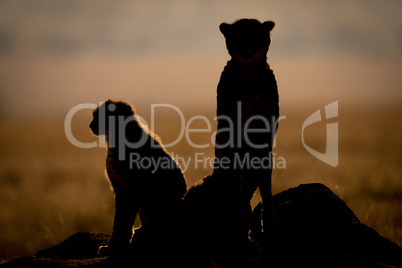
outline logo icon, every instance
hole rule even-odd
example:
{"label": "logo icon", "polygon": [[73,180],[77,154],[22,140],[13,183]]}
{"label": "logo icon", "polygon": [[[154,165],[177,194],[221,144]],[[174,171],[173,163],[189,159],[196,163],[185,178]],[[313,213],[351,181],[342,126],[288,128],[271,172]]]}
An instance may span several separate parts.
{"label": "logo icon", "polygon": [[[310,147],[305,143],[304,138],[304,129],[308,126],[318,122],[322,121],[321,115],[321,111],[317,110],[304,121],[302,128],[302,141],[304,146],[308,152],[321,161],[331,166],[336,167],[338,164],[338,123],[328,123],[326,126],[326,133],[327,131],[326,140],[326,149],[324,154]],[[335,118],[338,117],[338,100],[325,106],[325,119]]]}

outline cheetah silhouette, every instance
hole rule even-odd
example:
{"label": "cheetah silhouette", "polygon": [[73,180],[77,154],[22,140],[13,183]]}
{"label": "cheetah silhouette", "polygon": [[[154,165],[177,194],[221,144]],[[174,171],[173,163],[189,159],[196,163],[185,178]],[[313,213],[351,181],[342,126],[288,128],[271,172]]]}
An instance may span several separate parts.
{"label": "cheetah silhouette", "polygon": [[133,225],[137,212],[142,222],[141,228],[137,229],[133,238],[152,236],[163,231],[177,212],[178,206],[183,196],[186,192],[186,183],[183,173],[178,165],[164,148],[158,138],[148,131],[141,125],[133,107],[126,102],[120,101],[108,100],[93,112],[93,119],[89,127],[95,135],[105,135],[108,147],[106,164],[107,174],[115,194],[115,208],[113,230],[112,236],[108,246],[100,249],[102,255],[120,255],[128,250],[133,233]]}
{"label": "cheetah silhouette", "polygon": [[[261,194],[263,206],[263,216],[264,236],[269,240],[272,235],[274,224],[271,183],[272,165],[272,150],[273,140],[277,130],[277,122],[279,115],[279,99],[276,80],[273,72],[267,62],[267,54],[271,41],[270,34],[275,25],[273,21],[260,22],[254,19],[241,19],[232,24],[221,23],[219,27],[226,40],[226,46],[231,57],[221,75],[217,90],[217,114],[218,122],[215,149],[216,162],[214,173],[220,174],[219,177],[228,177],[240,186],[240,195],[243,200],[246,217],[249,218],[251,213],[250,201],[258,186]],[[221,159],[228,159],[232,165],[230,169],[222,169],[218,164]]]}
{"label": "cheetah silhouette", "polygon": [[[233,163],[238,158],[248,157],[261,159],[269,156],[272,149],[272,140],[276,130],[276,125],[267,134],[265,122],[276,121],[279,116],[278,95],[275,78],[266,61],[266,56],[270,43],[270,32],[275,25],[272,21],[261,23],[256,20],[243,19],[231,24],[221,23],[220,28],[226,39],[227,47],[232,58],[223,71],[218,87],[217,105],[218,127],[215,146],[216,159],[214,172],[190,188],[184,197],[180,209],[178,226],[172,233],[174,238],[180,241],[178,252],[185,252],[185,256],[191,256],[190,260],[200,260],[200,256],[207,257],[210,266],[219,267],[248,267],[249,232],[251,223],[251,211],[250,200],[257,188],[260,188],[264,204],[263,216],[264,220],[264,233],[268,235],[273,223],[271,181],[271,168],[256,168],[252,169],[236,167]],[[249,145],[246,140],[241,140],[243,136],[237,136],[236,131],[228,131],[231,125],[242,129],[247,121],[254,116],[256,120],[249,122],[249,128],[257,129],[262,128],[265,132],[252,132],[248,137],[254,143]],[[230,141],[239,139],[243,146],[232,145]],[[238,104],[240,108],[243,123],[239,123]],[[257,149],[253,144],[267,145]]]}

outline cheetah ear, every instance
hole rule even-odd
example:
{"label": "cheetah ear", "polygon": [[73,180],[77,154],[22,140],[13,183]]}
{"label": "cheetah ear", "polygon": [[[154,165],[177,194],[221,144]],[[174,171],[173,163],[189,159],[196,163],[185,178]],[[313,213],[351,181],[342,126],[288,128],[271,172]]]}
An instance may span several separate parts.
{"label": "cheetah ear", "polygon": [[108,99],[103,105],[106,107],[104,108],[108,110],[106,111],[114,112],[116,109],[116,102],[111,99]]}
{"label": "cheetah ear", "polygon": [[221,32],[225,37],[230,33],[231,29],[231,25],[226,23],[221,23],[219,26],[219,28]]}
{"label": "cheetah ear", "polygon": [[274,28],[275,24],[273,21],[267,21],[262,24],[264,28],[267,32],[269,32]]}

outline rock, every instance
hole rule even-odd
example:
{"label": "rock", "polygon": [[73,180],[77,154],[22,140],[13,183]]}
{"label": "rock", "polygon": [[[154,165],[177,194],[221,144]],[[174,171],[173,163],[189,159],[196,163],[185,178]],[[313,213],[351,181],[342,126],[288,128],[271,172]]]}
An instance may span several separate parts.
{"label": "rock", "polygon": [[34,257],[30,257],[16,258],[2,265],[5,267],[99,267],[107,265],[107,259],[97,255],[100,246],[107,245],[110,238],[110,235],[101,234],[97,234],[86,232],[80,232],[70,236],[64,241],[57,245],[50,247],[52,248],[39,250]]}
{"label": "rock", "polygon": [[86,259],[93,258],[97,257],[99,247],[107,245],[110,239],[110,235],[100,234],[96,234],[85,232],[81,232],[70,236],[66,240],[61,243],[50,248],[41,250],[36,253],[36,257],[45,258],[52,258],[75,259]]}
{"label": "rock", "polygon": [[[402,267],[402,250],[398,245],[379,235],[376,231],[361,223],[348,206],[328,188],[321,184],[305,184],[282,192],[274,196],[274,203],[276,223],[278,236],[278,248],[279,259],[287,263],[281,263],[281,267],[307,266],[312,267]],[[256,219],[260,213],[259,205],[254,212]]]}
{"label": "rock", "polygon": [[[379,235],[376,231],[361,223],[355,215],[344,202],[325,186],[321,184],[305,184],[282,192],[274,196],[274,203],[277,231],[276,245],[274,254],[276,267],[335,267],[344,268],[367,267],[379,268],[388,267],[402,267],[402,250],[398,245]],[[48,249],[39,251],[35,257],[16,258],[0,267],[116,267],[116,263],[108,259],[99,257],[97,253],[99,246],[107,244],[110,237],[104,234],[78,233],[69,237],[63,242]],[[257,206],[254,211],[253,238],[250,242],[249,251],[249,267],[262,267],[259,228],[261,207]],[[133,260],[133,266],[143,267],[137,264]],[[161,256],[154,256],[155,260]]]}

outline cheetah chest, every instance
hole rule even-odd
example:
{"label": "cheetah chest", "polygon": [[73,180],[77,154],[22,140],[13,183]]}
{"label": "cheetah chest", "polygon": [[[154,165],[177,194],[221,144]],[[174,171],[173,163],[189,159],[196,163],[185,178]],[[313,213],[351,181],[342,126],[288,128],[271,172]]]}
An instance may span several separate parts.
{"label": "cheetah chest", "polygon": [[109,149],[106,161],[107,173],[107,174],[112,185],[115,191],[118,190],[122,190],[126,188],[126,184],[124,180],[125,174],[127,174],[129,170],[128,171],[125,165],[124,166],[124,161],[119,161],[117,151],[113,149]]}

